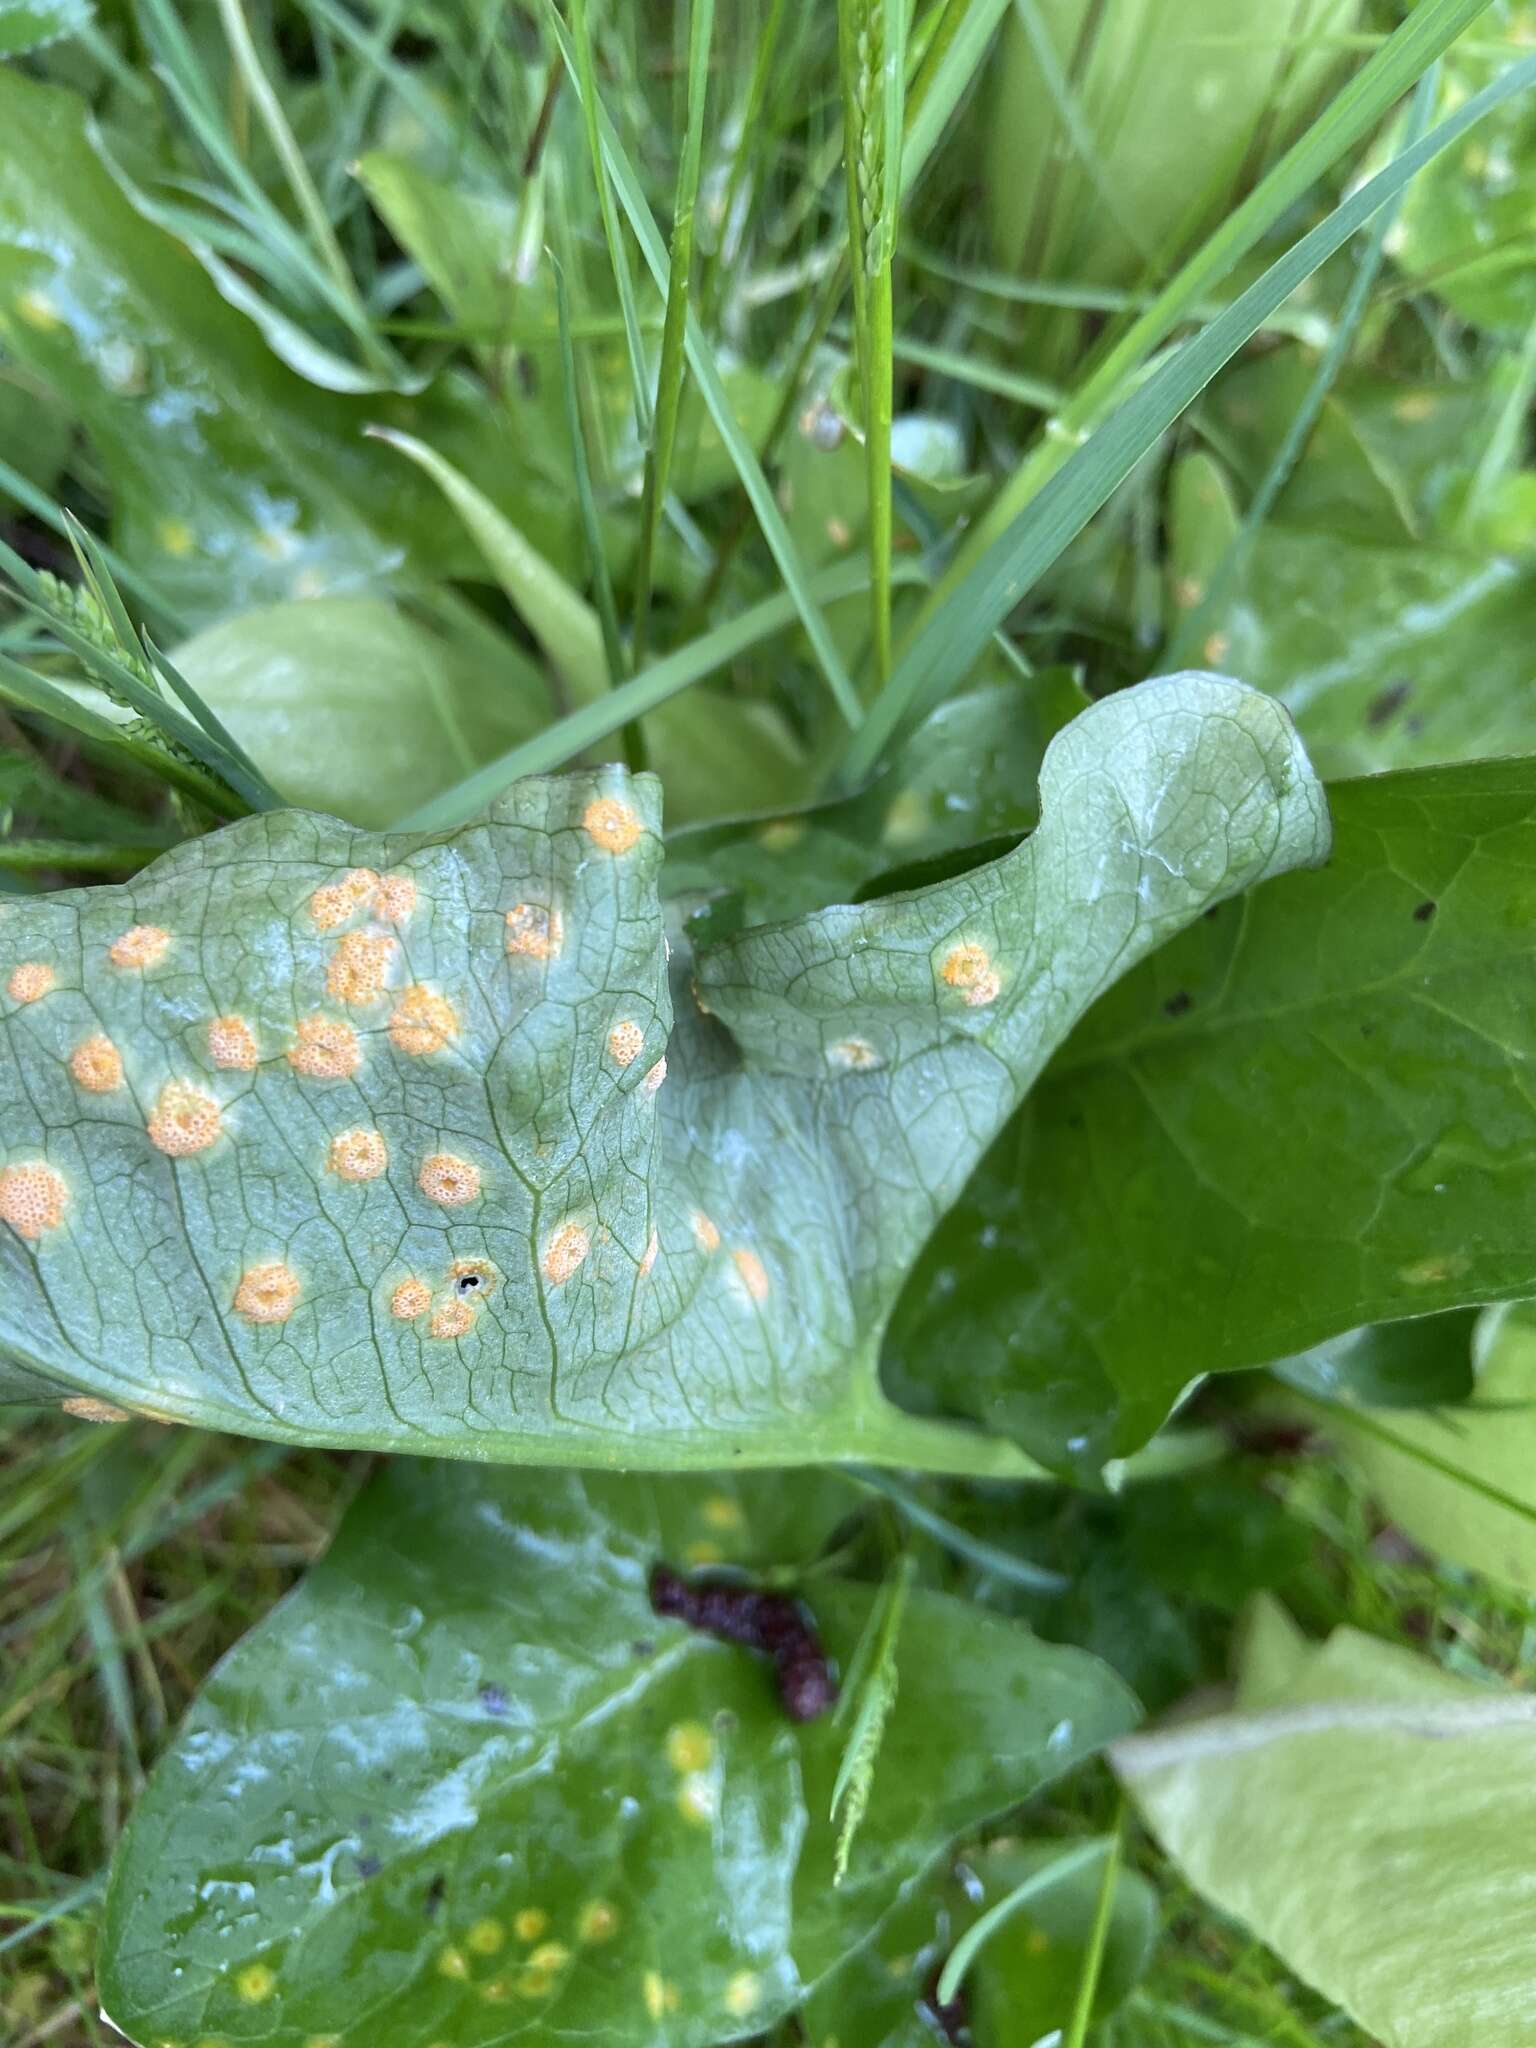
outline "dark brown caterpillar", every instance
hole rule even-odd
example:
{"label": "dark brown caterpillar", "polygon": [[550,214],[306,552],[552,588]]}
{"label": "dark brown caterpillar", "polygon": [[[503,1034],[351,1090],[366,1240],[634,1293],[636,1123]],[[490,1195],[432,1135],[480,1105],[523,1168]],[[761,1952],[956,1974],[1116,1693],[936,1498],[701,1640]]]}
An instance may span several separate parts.
{"label": "dark brown caterpillar", "polygon": [[817,1718],[835,1703],[839,1689],[810,1614],[803,1604],[785,1593],[760,1590],[742,1582],[717,1578],[689,1579],[662,1563],[652,1569],[649,1584],[650,1603],[656,1615],[679,1619],[691,1627],[766,1655],[773,1664],[780,1701],[789,1718],[803,1722]]}

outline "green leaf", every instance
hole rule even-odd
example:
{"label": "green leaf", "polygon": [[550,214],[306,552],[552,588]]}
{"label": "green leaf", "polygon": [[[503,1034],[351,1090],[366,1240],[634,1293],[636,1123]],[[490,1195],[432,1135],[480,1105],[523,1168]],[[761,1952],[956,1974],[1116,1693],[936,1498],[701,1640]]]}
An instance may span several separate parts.
{"label": "green leaf", "polygon": [[[842,1740],[829,1719],[789,1722],[762,1660],[650,1612],[646,1580],[653,1564],[705,1551],[739,1566],[809,1558],[849,1507],[847,1491],[817,1477],[672,1481],[506,1474],[401,1460],[372,1484],[305,1585],[221,1664],[136,1810],[117,1860],[106,1911],[102,1999],[111,2020],[137,2042],[370,2042],[386,2009],[391,2048],[547,2034],[688,2048],[758,2035],[844,1962],[901,1901],[956,1834],[1025,1798],[1135,1722],[1135,1702],[1097,1661],[943,1595],[914,1591],[880,1781],[841,1888],[831,1883],[836,1834],[827,1813]],[[802,1588],[828,1654],[849,1657],[874,1589],[815,1575]]]}
{"label": "green leaf", "polygon": [[75,33],[90,23],[93,11],[91,0],[0,0],[0,58],[17,56]]}
{"label": "green leaf", "polygon": [[1207,1900],[1243,1921],[1284,1960],[1388,2048],[1522,2048],[1528,2036],[1532,1978],[1529,1945],[1519,1934],[1528,1916],[1536,1705],[1529,1697],[1453,1678],[1408,1650],[1341,1628],[1320,1647],[1303,1643],[1287,1626],[1266,1633],[1263,1657],[1252,1656],[1235,1712],[1124,1740],[1112,1751],[1116,1769],[1155,1834]]}
{"label": "green leaf", "polygon": [[332,597],[244,611],[206,629],[176,650],[176,664],[290,803],[379,829],[449,786],[479,764],[535,732],[549,707],[544,679],[511,643],[492,686],[477,648],[440,638],[377,597]]}
{"label": "green leaf", "polygon": [[1476,1340],[1476,1384],[1471,1402],[1415,1411],[1365,1409],[1356,1421],[1342,1404],[1332,1403],[1320,1423],[1394,1522],[1421,1548],[1527,1592],[1536,1591],[1536,1382],[1536,1312],[1526,1303],[1485,1311]]}
{"label": "green leaf", "polygon": [[[877,1390],[878,1334],[918,1250],[1042,1065],[1092,999],[1142,955],[1225,895],[1327,850],[1324,804],[1287,720],[1269,701],[1219,677],[1166,677],[1096,705],[1058,735],[1044,757],[1040,827],[1016,850],[953,881],[740,934],[692,959],[676,936],[668,975],[658,901],[659,787],[616,769],[514,785],[485,821],[455,833],[375,838],[307,813],[269,813],[178,849],[127,885],[7,905],[0,923],[0,971],[32,968],[3,1008],[7,1053],[27,1085],[0,1108],[0,1153],[12,1226],[0,1232],[0,1349],[69,1390],[257,1435],[532,1462],[682,1467],[836,1459],[1027,1471],[1012,1448],[900,1415]],[[70,1060],[98,1035],[118,1050],[123,1086],[87,1057],[85,1086]]]}
{"label": "green leaf", "polygon": [[[0,169],[0,341],[9,357],[59,394],[81,423],[113,484],[114,540],[194,622],[279,598],[374,589],[397,571],[404,551],[414,571],[458,574],[474,557],[429,486],[361,436],[370,418],[413,427],[499,490],[531,476],[517,431],[480,396],[456,380],[416,399],[321,392],[273,357],[254,324],[227,303],[180,243],[136,212],[89,145],[80,100],[7,69],[0,72],[0,129],[8,139]],[[567,506],[548,509],[549,492],[540,478],[544,509],[533,538],[548,551],[567,552],[573,531]]]}
{"label": "green leaf", "polygon": [[1197,1375],[1279,1359],[1361,1325],[1536,1291],[1536,1179],[1531,1175],[1532,1112],[1521,1069],[1532,1042],[1527,986],[1536,895],[1536,781],[1531,762],[1507,761],[1381,776],[1331,790],[1336,840],[1330,864],[1202,921],[1107,996],[1079,1028],[931,1245],[894,1321],[888,1377],[896,1396],[1011,1431],[1039,1457],[1092,1464],[1144,1442]]}

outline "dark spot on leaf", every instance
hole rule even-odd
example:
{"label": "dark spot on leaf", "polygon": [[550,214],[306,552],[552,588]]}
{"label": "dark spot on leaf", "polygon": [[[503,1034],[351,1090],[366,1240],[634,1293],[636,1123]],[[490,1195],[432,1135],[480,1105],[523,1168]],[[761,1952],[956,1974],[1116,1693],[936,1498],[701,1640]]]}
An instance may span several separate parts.
{"label": "dark spot on leaf", "polygon": [[509,1707],[508,1695],[503,1687],[494,1683],[488,1683],[481,1686],[479,1696],[482,1707],[487,1714],[499,1718],[505,1716]]}
{"label": "dark spot on leaf", "polygon": [[439,1872],[432,1879],[426,1891],[423,1910],[427,1919],[433,1919],[441,1908],[446,1894],[447,1885],[445,1876]]}
{"label": "dark spot on leaf", "polygon": [[1405,680],[1399,680],[1387,686],[1369,701],[1365,714],[1365,721],[1368,728],[1374,730],[1386,725],[1401,708],[1411,694],[1412,685]]}
{"label": "dark spot on leaf", "polygon": [[662,1563],[652,1569],[649,1587],[652,1609],[659,1615],[680,1620],[692,1628],[764,1654],[773,1664],[781,1703],[790,1719],[807,1722],[825,1712],[837,1700],[837,1684],[808,1608],[786,1593],[758,1589],[743,1581],[707,1576],[691,1580]]}
{"label": "dark spot on leaf", "polygon": [[656,1645],[653,1640],[648,1638],[641,1638],[633,1641],[631,1645],[632,1654],[639,1658],[648,1658],[655,1654]]}
{"label": "dark spot on leaf", "polygon": [[1194,1000],[1187,991],[1180,990],[1163,1003],[1164,1014],[1171,1018],[1181,1017],[1191,1009]]}
{"label": "dark spot on leaf", "polygon": [[459,1275],[455,1283],[456,1291],[460,1297],[468,1296],[478,1291],[484,1283],[483,1276],[475,1272],[467,1272]]}
{"label": "dark spot on leaf", "polygon": [[383,1867],[380,1858],[369,1853],[356,1858],[358,1874],[363,1879],[371,1879],[377,1875]]}
{"label": "dark spot on leaf", "polygon": [[1211,904],[1202,915],[1205,920],[1214,920],[1219,914],[1222,907],[1220,904]]}
{"label": "dark spot on leaf", "polygon": [[1430,921],[1435,915],[1437,908],[1437,903],[1431,899],[1426,899],[1418,904],[1412,913],[1415,920],[1424,923]]}

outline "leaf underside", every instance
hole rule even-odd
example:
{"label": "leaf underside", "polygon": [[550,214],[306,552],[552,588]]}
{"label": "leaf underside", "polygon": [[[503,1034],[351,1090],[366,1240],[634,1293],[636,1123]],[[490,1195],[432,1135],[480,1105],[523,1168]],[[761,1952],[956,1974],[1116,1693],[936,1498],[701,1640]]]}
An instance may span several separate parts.
{"label": "leaf underside", "polygon": [[[1102,702],[1058,734],[1043,759],[1040,828],[1004,858],[921,890],[745,931],[699,955],[663,935],[659,785],[616,768],[515,784],[485,821],[451,833],[378,838],[307,813],[264,814],[177,849],[127,884],[18,903],[0,912],[0,1029],[11,1086],[0,1106],[0,1215],[0,1348],[20,1382],[259,1436],[515,1461],[669,1468],[853,1458],[955,1469],[1028,1469],[1010,1447],[900,1414],[877,1388],[878,1339],[904,1276],[987,1146],[1087,1004],[1138,959],[1219,899],[1327,851],[1327,812],[1287,717],[1268,700],[1222,678],[1182,674]],[[121,1061],[121,1086],[82,1086],[82,1049],[103,1039]]]}

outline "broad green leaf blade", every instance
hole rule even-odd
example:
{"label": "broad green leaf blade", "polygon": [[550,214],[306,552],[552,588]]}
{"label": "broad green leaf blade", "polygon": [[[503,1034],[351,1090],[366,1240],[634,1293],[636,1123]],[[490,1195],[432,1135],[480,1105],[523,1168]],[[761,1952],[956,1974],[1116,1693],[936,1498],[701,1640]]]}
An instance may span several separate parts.
{"label": "broad green leaf blade", "polygon": [[1333,1404],[1318,1422],[1367,1485],[1392,1521],[1423,1549],[1528,1592],[1536,1590],[1536,1333],[1530,1304],[1513,1304],[1484,1312],[1476,1339],[1477,1377],[1471,1402],[1415,1411],[1365,1409],[1356,1420],[1342,1404]]}
{"label": "broad green leaf blade", "polygon": [[926,1386],[936,1407],[1012,1430],[1039,1456],[1096,1459],[1143,1443],[1196,1375],[1285,1357],[1360,1325],[1536,1292],[1536,1130],[1523,1068],[1535,1045],[1527,996],[1536,912],[1536,765],[1515,760],[1381,776],[1332,788],[1335,850],[1324,871],[1291,879],[1205,921],[1117,987],[1084,1022],[932,1244],[894,1324],[890,1381],[901,1398]]}
{"label": "broad green leaf blade", "polygon": [[[650,1482],[599,1476],[497,1474],[401,1460],[373,1483],[306,1584],[221,1665],[137,1809],[117,1861],[107,1909],[102,1998],[111,2020],[135,2042],[283,2044],[317,2036],[369,2048],[386,2011],[391,2048],[558,2037],[687,2048],[757,2036],[854,1953],[959,1832],[1020,1801],[1135,1722],[1132,1697],[1098,1661],[942,1595],[913,1593],[881,1777],[841,1888],[831,1884],[835,1831],[827,1813],[843,1737],[827,1716],[799,1725],[786,1718],[764,1661],[651,1613],[646,1582],[654,1564],[700,1555],[750,1567],[808,1559],[849,1509],[848,1491],[817,1477]],[[816,1576],[804,1591],[828,1654],[849,1658],[874,1589]]]}
{"label": "broad green leaf blade", "polygon": [[0,0],[0,57],[13,57],[49,44],[82,29],[89,23],[93,11],[91,0]]}
{"label": "broad green leaf blade", "polygon": [[1253,1658],[1239,1711],[1120,1742],[1113,1751],[1116,1768],[1156,1835],[1203,1895],[1236,1916],[1387,2048],[1525,2048],[1536,1991],[1530,1883],[1536,1700],[1456,1679],[1408,1651],[1343,1628],[1316,1648],[1269,1630],[1263,1664]]}
{"label": "broad green leaf blade", "polygon": [[878,1335],[915,1256],[1009,1113],[1086,1006],[1134,961],[1224,896],[1327,850],[1325,806],[1287,719],[1269,700],[1221,678],[1185,674],[1105,700],[1062,730],[1044,756],[1039,829],[1018,849],[952,881],[739,934],[691,959],[677,938],[668,970],[658,898],[660,788],[617,769],[515,785],[484,822],[450,834],[375,838],[305,813],[269,813],[178,849],[127,885],[8,905],[0,927],[6,1061],[21,1083],[0,1105],[0,1348],[70,1391],[258,1435],[510,1460],[659,1467],[850,1460],[1027,1470],[1011,1447],[903,1416],[878,1394]]}

